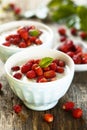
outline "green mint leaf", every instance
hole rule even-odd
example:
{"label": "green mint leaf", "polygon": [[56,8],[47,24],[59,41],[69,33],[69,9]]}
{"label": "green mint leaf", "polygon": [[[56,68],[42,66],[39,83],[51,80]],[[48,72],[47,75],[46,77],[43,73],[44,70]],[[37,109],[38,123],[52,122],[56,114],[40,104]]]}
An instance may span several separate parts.
{"label": "green mint leaf", "polygon": [[49,57],[44,57],[46,58],[42,58],[39,64],[40,66],[40,67],[44,68],[49,66],[53,60],[53,58]]}
{"label": "green mint leaf", "polygon": [[40,32],[38,29],[32,29],[29,31],[29,35],[32,36],[37,36],[35,37],[39,36]]}

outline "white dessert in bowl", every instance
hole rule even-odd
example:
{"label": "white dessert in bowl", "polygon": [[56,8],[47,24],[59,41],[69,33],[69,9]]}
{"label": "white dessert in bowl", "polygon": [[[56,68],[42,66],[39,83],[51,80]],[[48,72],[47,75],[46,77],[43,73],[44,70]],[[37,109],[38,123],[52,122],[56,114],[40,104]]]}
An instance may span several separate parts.
{"label": "white dessert in bowl", "polygon": [[[73,61],[70,57],[63,53],[59,51],[45,48],[37,47],[39,48],[36,47],[29,49],[26,51],[19,52],[10,57],[6,62],[5,65],[6,76],[10,86],[14,92],[23,102],[28,108],[35,110],[45,110],[53,108],[58,102],[58,101],[68,90],[72,81],[74,74],[74,65]],[[41,59],[45,57],[50,57],[54,59],[59,59],[65,62],[66,68],[65,66],[65,71],[62,75],[58,77],[59,73],[57,76],[56,80],[54,80],[50,82],[39,82],[39,83],[34,81],[34,82],[30,80],[26,80],[23,75],[23,80],[20,80],[13,77],[12,73],[11,68],[16,65],[21,65],[28,60],[35,59]]]}
{"label": "white dessert in bowl", "polygon": [[[49,28],[51,27],[46,26],[46,25],[39,22],[31,21],[13,21],[15,22],[5,23],[7,24],[2,24],[0,27],[0,57],[3,62],[5,62],[8,58],[8,57],[17,52],[27,49],[31,47],[35,47],[35,46],[39,47],[38,46],[50,48],[52,47],[53,35],[53,33],[51,29]],[[20,47],[13,45],[15,44],[12,44],[9,46],[8,43],[7,44],[8,46],[4,45],[3,44],[5,43],[9,41],[7,40],[6,42],[6,37],[10,36],[8,35],[13,35],[13,36],[12,38],[15,36],[14,35],[18,35],[18,34],[17,30],[22,27],[26,27],[27,26],[34,26],[42,33],[39,37],[39,41],[40,40],[42,44],[36,45],[38,44],[33,44],[27,47],[22,47],[18,48]],[[23,41],[24,43],[26,39],[23,39]],[[10,39],[12,40],[14,39],[12,39]],[[18,39],[18,36],[17,37]]]}

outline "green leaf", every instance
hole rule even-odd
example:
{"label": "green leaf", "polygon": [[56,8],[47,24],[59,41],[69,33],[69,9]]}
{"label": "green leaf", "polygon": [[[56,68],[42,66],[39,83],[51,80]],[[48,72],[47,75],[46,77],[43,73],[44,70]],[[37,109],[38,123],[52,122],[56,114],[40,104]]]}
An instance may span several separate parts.
{"label": "green leaf", "polygon": [[76,13],[76,9],[75,8],[77,7],[72,6],[72,3],[71,5],[65,4],[62,5],[62,3],[55,11],[54,10],[52,14],[51,12],[51,16],[54,21],[60,21],[58,20],[62,19],[72,16],[70,15],[74,15]]}
{"label": "green leaf", "polygon": [[38,29],[32,29],[29,31],[29,35],[32,36],[37,36],[35,37],[39,36],[40,33]]}
{"label": "green leaf", "polygon": [[83,31],[87,31],[87,7],[82,6],[78,6],[77,10],[77,14],[80,19],[80,29],[85,30]]}
{"label": "green leaf", "polygon": [[46,58],[42,58],[39,64],[40,66],[40,67],[44,68],[49,66],[53,60],[53,58],[49,57],[44,57]]}

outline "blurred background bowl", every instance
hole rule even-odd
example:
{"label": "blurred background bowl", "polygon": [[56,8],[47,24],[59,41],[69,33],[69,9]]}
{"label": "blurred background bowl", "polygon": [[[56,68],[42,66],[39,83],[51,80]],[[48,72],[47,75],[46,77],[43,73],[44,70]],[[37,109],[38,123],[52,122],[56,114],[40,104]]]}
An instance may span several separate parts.
{"label": "blurred background bowl", "polygon": [[[14,22],[10,22],[5,24],[0,25],[0,58],[4,63],[8,58],[9,57],[13,54],[15,53],[26,49],[27,50],[29,48],[39,46],[48,48],[52,48],[53,36],[53,30],[52,32],[51,28],[44,24],[39,22],[31,21],[12,21]],[[18,28],[21,27],[27,26],[31,26],[33,25],[43,33],[40,35],[40,39],[42,42],[42,44],[40,45],[35,45],[35,44],[25,48],[11,47],[9,47],[2,45],[5,41],[5,37],[11,34],[15,34]]]}

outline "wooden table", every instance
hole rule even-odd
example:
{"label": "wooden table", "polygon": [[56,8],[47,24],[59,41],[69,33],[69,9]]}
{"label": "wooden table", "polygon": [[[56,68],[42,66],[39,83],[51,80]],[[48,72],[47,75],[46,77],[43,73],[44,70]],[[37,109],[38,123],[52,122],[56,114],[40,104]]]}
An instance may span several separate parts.
{"label": "wooden table", "polygon": [[[35,111],[31,110],[26,107],[25,106],[20,99],[16,96],[15,95],[10,88],[7,81],[5,77],[4,69],[4,65],[0,60],[0,82],[2,82],[3,86],[2,90],[0,93],[0,130],[87,130],[87,72],[76,72],[74,76],[74,78],[70,87],[68,91],[59,101],[57,105],[53,108],[49,110],[45,111]],[[67,101],[73,101],[75,102],[75,106],[78,107],[82,108],[83,112],[83,117],[79,119],[74,119],[71,115],[71,113],[65,112],[62,108],[63,103]],[[43,117],[44,113],[49,113],[53,114],[54,118],[54,120],[52,123],[48,123],[43,120]],[[22,106],[22,110],[21,114],[17,115],[13,110],[13,106],[17,104],[21,104]],[[54,25],[49,25],[53,28],[54,32],[56,28],[54,30]]]}

